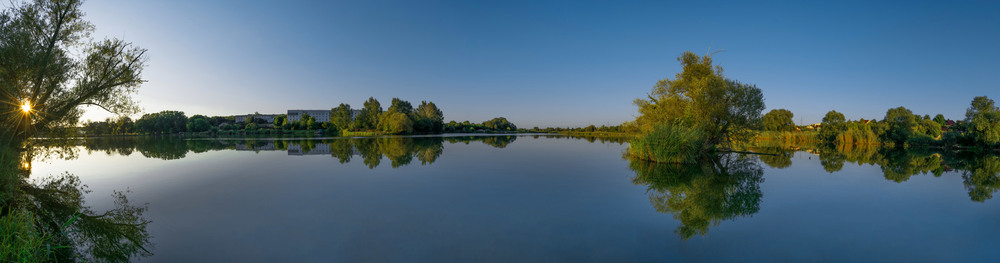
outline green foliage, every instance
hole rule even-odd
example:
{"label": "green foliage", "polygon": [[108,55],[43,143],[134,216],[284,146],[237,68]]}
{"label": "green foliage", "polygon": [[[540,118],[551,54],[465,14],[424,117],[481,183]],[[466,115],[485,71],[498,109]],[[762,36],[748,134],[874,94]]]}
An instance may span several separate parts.
{"label": "green foliage", "polygon": [[750,216],[758,212],[763,194],[759,185],[764,181],[762,167],[754,159],[727,154],[698,164],[686,165],[655,163],[629,158],[629,168],[637,174],[632,179],[633,184],[648,186],[649,203],[660,213],[668,213],[681,223],[674,232],[684,240],[697,235],[707,235],[710,227],[718,225],[723,221]]}
{"label": "green foliage", "polygon": [[162,112],[154,113],[144,114],[135,124],[138,131],[148,133],[174,133],[187,131],[186,130],[188,119],[184,113],[179,111],[160,111]]}
{"label": "green foliage", "polygon": [[[119,39],[109,39],[93,41],[89,34],[95,30],[94,25],[83,19],[85,14],[81,9],[82,0],[38,0],[21,4],[12,1],[9,9],[0,12],[0,86],[0,118],[4,123],[0,128],[0,138],[9,143],[18,143],[36,134],[45,133],[47,137],[60,136],[73,136],[69,133],[56,132],[76,125],[84,105],[96,106],[118,116],[125,116],[139,112],[139,107],[132,97],[144,81],[141,77],[146,61],[146,50]],[[32,107],[30,112],[23,112],[19,108],[26,100]]]}
{"label": "green foliage", "polygon": [[754,86],[727,79],[723,76],[721,67],[713,67],[711,56],[698,56],[691,52],[685,52],[678,59],[684,69],[673,80],[667,79],[660,80],[646,99],[638,99],[633,103],[638,106],[640,114],[635,121],[642,132],[650,132],[664,125],[691,127],[698,129],[705,142],[697,152],[704,153],[712,146],[721,144],[727,145],[733,142],[748,141],[754,134],[749,130],[760,122],[761,113],[765,107],[761,90]]}
{"label": "green foliage", "polygon": [[409,116],[403,113],[394,111],[388,111],[383,113],[380,121],[379,122],[380,130],[393,134],[408,134],[413,132],[413,123],[410,119]]}
{"label": "green foliage", "polygon": [[937,114],[933,119],[933,121],[939,124],[939,126],[945,126],[947,121],[943,115],[941,114]]}
{"label": "green foliage", "polygon": [[22,210],[15,210],[0,218],[0,261],[7,262],[42,262],[50,260],[50,253],[47,252],[47,246],[50,242],[45,233],[40,227],[35,217],[30,211]]}
{"label": "green foliage", "polygon": [[915,132],[917,135],[921,135],[926,136],[932,138],[936,138],[942,135],[942,129],[941,125],[934,121],[930,119],[923,119],[918,122],[917,128]]}
{"label": "green foliage", "polygon": [[211,130],[212,127],[207,117],[200,115],[197,115],[190,117],[186,126],[187,131],[194,132],[203,132]]}
{"label": "green foliage", "polygon": [[628,154],[633,157],[643,160],[666,163],[697,163],[701,151],[704,147],[706,142],[701,130],[688,127],[673,125],[663,125],[632,139],[629,143]]}
{"label": "green foliage", "polygon": [[817,142],[819,137],[819,133],[814,131],[765,131],[757,134],[754,141],[757,144],[762,144],[772,146],[796,146],[813,144]]}
{"label": "green foliage", "polygon": [[792,162],[791,158],[793,157],[794,151],[788,149],[775,147],[767,149],[759,150],[757,152],[767,153],[758,156],[762,163],[773,168],[779,169],[783,169],[791,166]]}
{"label": "green foliage", "polygon": [[985,96],[979,96],[974,98],[966,112],[966,116],[965,121],[968,122],[968,130],[978,144],[990,147],[994,147],[1000,143],[1000,109],[995,104],[993,100]]}
{"label": "green foliage", "polygon": [[834,110],[830,110],[824,117],[821,124],[820,131],[820,139],[826,142],[831,142],[837,139],[837,135],[844,131],[846,128],[845,124],[846,120],[843,114],[838,112]]}
{"label": "green foliage", "polygon": [[482,126],[486,129],[496,131],[505,131],[509,132],[518,130],[515,124],[509,122],[506,118],[502,117],[498,117],[484,122],[483,121]]}
{"label": "green foliage", "polygon": [[963,183],[968,191],[971,199],[977,202],[983,202],[992,198],[992,194],[1000,190],[1000,157],[993,155],[988,156],[977,156],[972,159],[962,174]]}
{"label": "green foliage", "polygon": [[393,98],[391,104],[391,106],[385,111],[389,111],[401,113],[408,116],[409,115],[413,112],[413,108],[410,102],[397,98]]}
{"label": "green foliage", "polygon": [[899,145],[903,145],[911,134],[917,131],[917,119],[912,112],[904,107],[898,107],[888,110],[883,121],[889,125],[889,128],[887,132],[884,136],[887,141],[893,142]]}
{"label": "green foliage", "polygon": [[129,134],[136,131],[134,122],[128,116],[123,116],[118,118],[108,118],[103,121],[84,123],[82,129],[89,135],[120,135]]}
{"label": "green foliage", "polygon": [[330,122],[335,126],[340,129],[349,129],[353,121],[352,118],[352,110],[349,104],[342,103],[337,107],[332,109],[331,112]]}
{"label": "green foliage", "polygon": [[284,114],[276,116],[273,123],[274,127],[281,127],[287,122],[287,118],[288,119],[286,114]]}
{"label": "green foliage", "polygon": [[795,131],[795,125],[792,119],[794,116],[792,112],[788,110],[784,109],[773,109],[763,116],[761,122],[764,130],[769,131]]}
{"label": "green foliage", "polygon": [[298,121],[301,128],[301,129],[308,130],[314,130],[319,129],[319,125],[315,120],[315,118],[308,114],[303,114]]}
{"label": "green foliage", "polygon": [[439,133],[443,132],[444,125],[443,120],[444,119],[443,112],[432,102],[421,101],[421,103],[417,108],[413,114],[414,130],[419,133]]}
{"label": "green foliage", "polygon": [[843,124],[844,129],[836,135],[834,143],[838,145],[850,145],[854,146],[861,145],[874,145],[879,144],[879,136],[873,129],[874,124],[867,124],[859,122],[852,122],[854,121]]}
{"label": "green foliage", "polygon": [[364,101],[364,106],[354,121],[354,126],[356,129],[367,130],[375,130],[378,126],[378,121],[383,110],[378,101],[371,96],[365,103]]}

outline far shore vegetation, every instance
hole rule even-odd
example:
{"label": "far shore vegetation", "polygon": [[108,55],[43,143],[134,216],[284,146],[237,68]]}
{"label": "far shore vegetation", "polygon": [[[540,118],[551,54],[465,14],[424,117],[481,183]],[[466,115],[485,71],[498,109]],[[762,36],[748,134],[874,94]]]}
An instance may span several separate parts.
{"label": "far shore vegetation", "polygon": [[[820,123],[802,126],[794,124],[792,111],[778,108],[765,113],[764,93],[755,85],[727,78],[720,67],[713,64],[712,54],[700,56],[688,51],[677,58],[683,68],[673,79],[659,80],[647,97],[634,100],[640,116],[623,124],[569,128],[522,128],[501,117],[479,122],[444,121],[444,112],[432,102],[422,101],[418,106],[394,97],[385,110],[377,99],[369,98],[356,116],[348,103],[330,109],[330,122],[319,122],[308,114],[294,121],[279,115],[272,122],[252,115],[241,120],[223,116],[188,115],[177,110],[143,114],[137,119],[128,118],[141,112],[133,96],[145,81],[141,76],[147,65],[147,50],[118,38],[91,40],[96,26],[85,20],[80,0],[35,0],[29,3],[15,4],[0,14],[0,145],[0,262],[84,261],[128,262],[152,254],[144,205],[129,203],[125,192],[114,192],[115,207],[105,211],[93,211],[84,203],[85,187],[73,173],[30,181],[32,160],[47,153],[38,146],[58,140],[39,140],[34,138],[61,139],[84,136],[144,136],[148,135],[263,136],[369,136],[456,133],[555,133],[572,135],[591,141],[598,137],[630,142],[626,155],[634,159],[631,168],[638,171],[649,171],[660,163],[701,164],[681,186],[662,184],[650,189],[673,192],[672,188],[700,184],[702,180],[716,180],[717,190],[746,181],[759,182],[759,169],[733,169],[718,163],[723,152],[753,153],[763,145],[782,147],[821,145],[817,149],[854,149],[872,146],[895,150],[928,147],[947,150],[996,153],[1000,144],[1000,111],[993,100],[985,96],[973,98],[962,120],[947,120],[941,114],[915,113],[904,107],[888,109],[881,120],[849,120],[837,111],[829,111]],[[376,150],[368,141],[358,141],[359,152],[373,156],[399,156],[394,165],[408,163],[415,152],[426,151],[420,161],[433,162],[439,152],[439,142],[411,151],[399,151],[398,140],[383,140]],[[79,124],[83,106],[98,107],[120,117]],[[755,213],[758,207],[748,205],[718,218],[731,218]],[[494,137],[481,140],[495,147],[504,148],[514,137]],[[763,155],[762,160],[784,166],[786,153]],[[687,236],[706,232],[708,227],[680,229]],[[641,174],[634,181],[645,184],[657,173]],[[759,198],[759,189],[747,188],[739,194]],[[998,162],[994,156],[981,163],[995,168]],[[826,160],[832,170],[838,169],[836,160]],[[348,152],[345,144],[329,144],[334,147]],[[664,207],[664,212],[687,208]],[[717,217],[698,221],[708,224]]]}
{"label": "far shore vegetation", "polygon": [[762,115],[765,106],[761,90],[755,86],[726,78],[721,67],[713,65],[711,55],[701,56],[686,51],[678,59],[684,69],[672,79],[665,79],[658,82],[646,99],[636,99],[640,114],[634,121],[621,124],[619,131],[632,135],[627,154],[635,158],[656,162],[677,163],[695,163],[718,152],[744,151],[748,147],[765,145],[780,146],[824,145],[840,147],[883,147],[900,148],[923,147],[982,152],[1000,152],[1000,110],[992,99],[982,96],[973,98],[963,120],[950,120],[941,115],[917,114],[902,106],[888,109],[882,120],[847,120],[843,114],[833,110],[829,111],[820,123],[798,126],[793,121],[794,114],[786,109],[774,109]]}

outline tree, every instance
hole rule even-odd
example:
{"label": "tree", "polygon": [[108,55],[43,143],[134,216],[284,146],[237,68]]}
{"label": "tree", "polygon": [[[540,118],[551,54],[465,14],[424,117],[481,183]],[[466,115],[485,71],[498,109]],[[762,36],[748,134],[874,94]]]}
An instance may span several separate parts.
{"label": "tree", "polygon": [[484,122],[481,124],[487,129],[495,131],[510,131],[517,130],[517,126],[509,122],[506,118],[502,117],[498,117]]}
{"label": "tree", "polygon": [[208,118],[202,115],[195,115],[188,119],[188,123],[186,125],[187,130],[191,132],[202,132],[209,131],[212,127],[208,120]]}
{"label": "tree", "polygon": [[282,122],[280,126],[282,129],[287,130],[293,129],[293,126],[291,122],[290,122],[287,118],[287,117],[282,119]]}
{"label": "tree", "polygon": [[762,121],[763,129],[769,131],[790,131],[795,129],[795,125],[793,121],[794,116],[792,112],[788,110],[784,109],[775,109],[762,116]]}
{"label": "tree", "polygon": [[[0,88],[0,116],[4,123],[0,128],[0,135],[18,141],[24,140],[36,132],[75,125],[82,111],[78,106],[85,105],[95,106],[120,116],[137,113],[139,109],[132,96],[143,82],[141,76],[146,60],[146,50],[119,39],[106,39],[92,43],[88,37],[95,27],[83,18],[84,14],[80,9],[81,0],[39,0],[32,3],[16,6],[0,14]],[[26,112],[19,109],[23,104],[28,106]]]}
{"label": "tree", "polygon": [[937,114],[933,119],[933,121],[938,123],[941,126],[945,126],[947,121],[945,118],[942,114]]}
{"label": "tree", "polygon": [[885,116],[884,122],[888,123],[889,129],[885,135],[887,140],[897,143],[897,146],[900,146],[918,129],[917,118],[909,109],[902,107],[893,108],[888,110]]}
{"label": "tree", "polygon": [[318,126],[316,122],[315,123],[315,118],[308,114],[303,114],[300,118],[299,122],[301,126],[302,129],[309,130],[313,130],[318,129]]}
{"label": "tree", "polygon": [[1000,109],[995,104],[993,100],[985,96],[979,96],[974,98],[966,112],[966,116],[965,121],[969,123],[969,131],[978,144],[991,146],[1000,143]]}
{"label": "tree", "polygon": [[330,121],[333,125],[339,129],[347,129],[352,121],[352,110],[349,104],[341,103],[338,107],[331,109],[331,114]]}
{"label": "tree", "polygon": [[749,139],[751,135],[749,129],[759,123],[762,111],[765,107],[761,90],[755,86],[728,79],[722,74],[722,68],[713,65],[711,55],[699,56],[691,52],[685,52],[678,59],[683,69],[674,79],[663,79],[656,84],[647,99],[638,99],[633,103],[638,106],[640,114],[635,121],[643,133],[652,131],[655,127],[665,125],[683,127],[693,127],[699,132],[705,143],[698,143],[705,146],[698,152],[706,153],[718,145],[727,145],[735,141],[744,141]]}
{"label": "tree", "polygon": [[278,128],[282,127],[283,124],[287,122],[287,115],[285,114],[280,115],[276,116],[273,123],[276,128]]}
{"label": "tree", "polygon": [[442,133],[444,125],[443,118],[444,120],[443,113],[433,102],[421,101],[421,104],[419,105],[414,113],[414,129],[416,132],[427,133]]}
{"label": "tree", "polygon": [[365,103],[364,101],[364,106],[358,115],[355,119],[355,126],[357,129],[370,130],[376,129],[378,126],[378,120],[383,110],[378,101],[371,96]]}
{"label": "tree", "polygon": [[392,111],[387,111],[381,115],[381,119],[379,122],[380,130],[394,134],[408,134],[413,132],[412,122],[408,116],[400,112]]}
{"label": "tree", "polygon": [[175,111],[163,111],[155,113],[144,114],[135,124],[137,130],[141,132],[150,133],[167,133],[182,132],[186,130],[188,119],[183,112]]}
{"label": "tree", "polygon": [[412,106],[408,101],[402,100],[398,98],[393,98],[391,104],[391,106],[386,110],[389,111],[398,112],[408,116],[413,112],[413,108]]}
{"label": "tree", "polygon": [[821,124],[820,131],[820,138],[825,141],[831,143],[835,141],[838,135],[846,129],[846,119],[843,114],[838,112],[834,110],[830,110],[824,117]]}

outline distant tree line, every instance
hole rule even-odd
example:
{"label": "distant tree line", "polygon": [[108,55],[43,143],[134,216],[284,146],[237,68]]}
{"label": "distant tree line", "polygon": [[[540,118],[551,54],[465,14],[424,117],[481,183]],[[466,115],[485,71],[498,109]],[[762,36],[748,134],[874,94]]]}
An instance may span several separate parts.
{"label": "distant tree line", "polygon": [[343,131],[352,131],[373,132],[389,134],[431,134],[444,132],[443,113],[433,102],[422,101],[415,109],[409,101],[393,98],[391,106],[384,111],[379,101],[372,97],[367,100],[357,116],[355,117],[349,104],[342,103],[338,107],[331,109],[330,122],[317,121],[312,115],[304,114],[297,120],[291,120],[284,114],[276,116],[272,122],[260,117],[259,112],[237,121],[234,117],[220,116],[209,117],[202,115],[186,116],[184,112],[167,110],[155,113],[148,113],[133,122],[129,117],[109,118],[103,121],[90,122],[84,123],[82,129],[89,135],[161,134],[169,134],[187,132],[201,133],[206,132],[216,133],[261,132],[265,133],[298,131],[309,132],[323,131],[324,135],[337,135]]}
{"label": "distant tree line", "polygon": [[452,133],[463,133],[486,132],[520,132],[517,126],[510,122],[505,117],[499,117],[480,123],[472,123],[468,121],[461,122],[451,121],[444,126],[445,132]]}
{"label": "distant tree line", "polygon": [[818,131],[815,135],[818,142],[840,146],[879,145],[900,147],[917,146],[956,147],[994,149],[1000,147],[1000,110],[992,99],[985,96],[974,97],[967,110],[964,119],[956,121],[946,119],[942,114],[936,114],[933,118],[929,115],[914,114],[911,110],[901,106],[889,109],[881,120],[847,120],[842,113],[832,110],[827,113],[817,127],[811,126],[795,126],[792,120],[793,114],[785,109],[775,109],[764,115],[759,126],[759,130],[773,132],[790,132],[814,130]]}

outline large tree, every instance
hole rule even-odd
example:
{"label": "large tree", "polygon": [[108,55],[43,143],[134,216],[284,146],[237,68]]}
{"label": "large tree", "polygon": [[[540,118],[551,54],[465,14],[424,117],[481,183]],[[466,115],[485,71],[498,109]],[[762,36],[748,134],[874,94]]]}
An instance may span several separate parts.
{"label": "large tree", "polygon": [[91,42],[88,36],[94,29],[93,25],[83,19],[84,14],[80,9],[82,0],[37,0],[31,3],[20,5],[0,13],[0,102],[0,117],[4,123],[0,127],[0,133],[12,140],[24,140],[39,131],[46,131],[56,127],[75,125],[81,113],[80,105],[96,106],[118,115],[127,115],[137,113],[139,108],[132,96],[143,82],[141,74],[146,64],[146,50],[125,41],[114,38]]}
{"label": "large tree", "polygon": [[416,132],[429,133],[442,133],[444,125],[443,120],[443,113],[433,102],[421,101],[421,103],[414,112],[415,117],[413,119],[415,120],[414,129]]}
{"label": "large tree", "polygon": [[355,126],[357,129],[370,130],[376,129],[378,126],[378,122],[381,114],[383,110],[380,104],[377,100],[371,97],[365,102],[364,101],[364,106],[361,110],[359,114],[355,119]]}
{"label": "large tree", "polygon": [[918,118],[908,109],[900,107],[889,109],[886,113],[884,120],[888,125],[889,129],[885,135],[887,140],[897,143],[897,146],[901,146],[914,132],[918,131]]}
{"label": "large tree", "polygon": [[995,104],[993,100],[985,96],[978,96],[973,99],[970,106],[967,110],[965,119],[968,123],[969,131],[975,139],[977,143],[985,145],[993,145],[1000,144],[1000,109]]}
{"label": "large tree", "polygon": [[652,131],[657,127],[665,125],[675,127],[691,127],[703,135],[704,145],[703,152],[717,145],[749,139],[750,134],[749,130],[760,121],[761,113],[765,107],[761,90],[754,85],[742,83],[726,78],[721,67],[714,66],[711,55],[699,56],[691,52],[686,52],[677,58],[682,67],[682,72],[676,74],[674,79],[663,79],[656,84],[647,99],[638,99],[634,102],[639,108],[640,116],[637,117],[636,122],[644,133]]}
{"label": "large tree", "polygon": [[391,106],[387,109],[387,111],[398,112],[408,116],[413,112],[413,108],[410,102],[397,98],[393,98],[391,102]]}
{"label": "large tree", "polygon": [[795,125],[793,121],[794,114],[790,111],[786,109],[774,109],[765,114],[762,118],[762,124],[764,130],[773,131],[790,131],[795,129]]}
{"label": "large tree", "polygon": [[331,109],[330,122],[338,129],[348,129],[352,121],[352,110],[349,104],[341,103],[338,107]]}
{"label": "large tree", "polygon": [[826,114],[822,120],[820,128],[820,138],[827,142],[831,142],[835,141],[838,135],[846,129],[846,119],[844,115],[834,110],[831,110]]}

